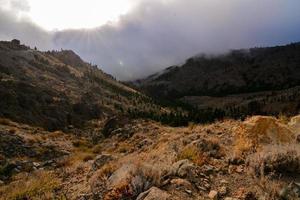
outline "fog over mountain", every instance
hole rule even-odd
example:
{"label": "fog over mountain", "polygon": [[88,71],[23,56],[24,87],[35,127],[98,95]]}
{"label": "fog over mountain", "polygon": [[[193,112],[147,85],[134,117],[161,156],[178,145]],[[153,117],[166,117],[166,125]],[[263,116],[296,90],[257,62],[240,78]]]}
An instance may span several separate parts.
{"label": "fog over mountain", "polygon": [[[117,22],[112,22],[102,26],[89,29],[81,29],[54,31],[46,31],[25,15],[30,11],[30,5],[24,0],[0,0],[0,40],[17,38],[26,43],[44,50],[53,49],[73,49],[83,58],[100,66],[104,71],[113,75],[122,80],[129,80],[143,77],[172,65],[181,63],[190,56],[200,53],[214,54],[225,52],[230,49],[243,48],[258,46],[268,46],[300,41],[300,1],[296,0],[228,0],[224,1],[216,0],[139,0],[135,7],[125,15],[121,16]],[[4,7],[8,3],[12,4],[9,10]],[[67,13],[69,8],[65,8]],[[55,15],[55,9],[52,14]]]}

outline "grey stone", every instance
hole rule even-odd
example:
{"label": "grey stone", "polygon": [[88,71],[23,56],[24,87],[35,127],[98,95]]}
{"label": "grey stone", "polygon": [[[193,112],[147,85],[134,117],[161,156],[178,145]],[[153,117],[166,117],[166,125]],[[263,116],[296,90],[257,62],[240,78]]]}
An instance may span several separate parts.
{"label": "grey stone", "polygon": [[141,193],[137,198],[136,200],[168,200],[170,198],[170,194],[169,194],[166,192],[156,187],[153,187],[151,188],[145,192]]}

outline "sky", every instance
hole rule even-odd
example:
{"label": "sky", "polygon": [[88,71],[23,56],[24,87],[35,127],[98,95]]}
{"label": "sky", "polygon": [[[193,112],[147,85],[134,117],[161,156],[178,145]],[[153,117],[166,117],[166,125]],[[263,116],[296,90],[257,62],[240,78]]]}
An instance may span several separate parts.
{"label": "sky", "polygon": [[179,65],[191,56],[199,54],[221,54],[233,49],[279,45],[300,41],[300,0],[294,0],[75,0],[0,0],[0,40],[10,40],[14,38],[20,39],[22,43],[37,47],[42,50],[61,49],[72,49],[85,60],[97,65],[106,72],[111,74],[120,80],[131,80],[144,77],[173,65]]}

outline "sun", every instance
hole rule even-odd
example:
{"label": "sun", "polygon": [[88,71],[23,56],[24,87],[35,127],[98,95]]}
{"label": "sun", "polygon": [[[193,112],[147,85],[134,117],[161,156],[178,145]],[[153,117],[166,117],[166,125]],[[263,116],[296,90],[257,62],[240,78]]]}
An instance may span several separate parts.
{"label": "sun", "polygon": [[31,19],[40,26],[48,30],[52,30],[56,29],[60,30],[65,29],[92,28],[100,26],[110,21],[116,21],[122,15],[127,13],[133,6],[133,0],[28,0],[30,10],[28,14]]}

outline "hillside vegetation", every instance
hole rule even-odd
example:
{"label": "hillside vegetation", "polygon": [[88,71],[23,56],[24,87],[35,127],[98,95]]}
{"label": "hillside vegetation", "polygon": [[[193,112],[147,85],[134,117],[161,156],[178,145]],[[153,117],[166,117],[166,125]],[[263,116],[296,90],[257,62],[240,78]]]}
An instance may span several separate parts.
{"label": "hillside vegetation", "polygon": [[218,55],[212,56],[202,55],[188,59],[184,65],[170,67],[162,72],[152,75],[145,79],[135,81],[134,84],[143,91],[152,96],[172,100],[177,99],[194,106],[204,112],[218,110],[224,116],[237,118],[237,117],[255,114],[274,115],[278,115],[282,113],[289,115],[294,115],[298,113],[300,109],[300,93],[299,89],[300,81],[300,43],[295,43],[289,45],[264,48],[255,48],[247,50],[235,50],[223,55]]}

